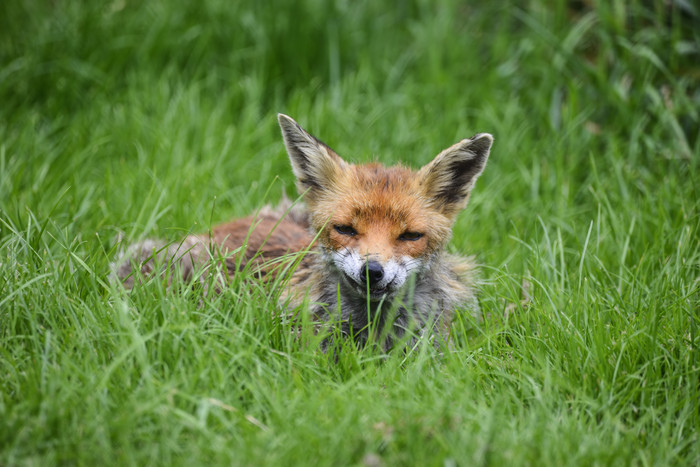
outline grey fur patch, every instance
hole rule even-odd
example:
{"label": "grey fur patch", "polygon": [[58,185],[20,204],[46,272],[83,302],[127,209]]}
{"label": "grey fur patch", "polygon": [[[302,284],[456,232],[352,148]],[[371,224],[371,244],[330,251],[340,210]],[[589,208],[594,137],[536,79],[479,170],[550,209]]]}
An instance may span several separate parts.
{"label": "grey fur patch", "polygon": [[[168,266],[172,266],[174,272],[186,280],[192,279],[196,266],[201,266],[208,257],[204,246],[196,236],[187,236],[183,242],[168,244],[159,240],[147,239],[129,246],[126,251],[121,253],[111,265],[112,272],[109,279],[114,282],[121,282],[125,288],[129,290],[133,288],[135,284],[151,276],[156,272],[164,273]],[[168,279],[169,284],[172,279],[172,274]]]}

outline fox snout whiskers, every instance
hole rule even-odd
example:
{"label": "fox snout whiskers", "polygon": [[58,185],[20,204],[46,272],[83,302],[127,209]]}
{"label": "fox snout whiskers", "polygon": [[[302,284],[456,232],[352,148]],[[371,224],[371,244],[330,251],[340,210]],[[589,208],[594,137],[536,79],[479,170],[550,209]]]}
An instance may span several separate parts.
{"label": "fox snout whiskers", "polygon": [[344,249],[341,251],[331,252],[331,262],[342,274],[345,283],[358,295],[377,300],[394,294],[404,285],[409,272],[409,265],[413,262],[393,259],[382,261],[372,256],[364,256],[350,249]]}

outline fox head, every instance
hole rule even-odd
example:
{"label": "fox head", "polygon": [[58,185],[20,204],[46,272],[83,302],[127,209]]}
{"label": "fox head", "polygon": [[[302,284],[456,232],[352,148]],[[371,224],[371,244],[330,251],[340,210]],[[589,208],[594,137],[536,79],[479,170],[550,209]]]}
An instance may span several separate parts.
{"label": "fox head", "polygon": [[416,172],[402,166],[385,167],[376,163],[360,165],[348,164],[325,144],[307,132],[290,117],[279,113],[278,118],[299,191],[305,197],[312,227],[318,234],[318,241],[326,258],[341,273],[344,283],[361,296],[376,300],[393,296],[400,291],[411,274],[427,270],[448,241],[456,215],[466,206],[476,180],[485,167],[493,140],[490,134],[482,133],[461,141],[439,153],[431,162]]}

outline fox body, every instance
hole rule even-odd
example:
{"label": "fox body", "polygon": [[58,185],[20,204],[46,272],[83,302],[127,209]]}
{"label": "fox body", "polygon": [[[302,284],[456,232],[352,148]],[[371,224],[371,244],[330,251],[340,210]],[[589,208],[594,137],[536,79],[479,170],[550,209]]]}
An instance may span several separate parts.
{"label": "fox body", "polygon": [[[485,167],[493,140],[491,135],[483,133],[461,141],[438,154],[433,161],[416,172],[402,166],[385,167],[379,164],[352,165],[344,161],[330,148],[307,132],[289,117],[280,114],[278,118],[299,191],[304,197],[305,207],[280,206],[276,209],[265,208],[257,216],[237,220],[217,227],[207,234],[187,236],[181,243],[168,245],[148,240],[132,246],[118,263],[116,274],[128,289],[134,286],[134,279],[153,270],[156,260],[177,262],[184,279],[193,279],[199,266],[204,266],[214,250],[226,253],[245,247],[242,258],[234,254],[225,261],[229,277],[253,260],[259,272],[264,275],[271,261],[286,254],[308,250],[292,273],[286,295],[292,306],[310,302],[312,317],[325,321],[337,320],[343,332],[363,343],[378,332],[387,348],[408,330],[419,334],[435,330],[445,338],[455,309],[478,310],[474,287],[474,266],[470,258],[448,254],[445,250],[456,215],[465,207],[475,182]],[[141,269],[134,275],[133,264]]]}

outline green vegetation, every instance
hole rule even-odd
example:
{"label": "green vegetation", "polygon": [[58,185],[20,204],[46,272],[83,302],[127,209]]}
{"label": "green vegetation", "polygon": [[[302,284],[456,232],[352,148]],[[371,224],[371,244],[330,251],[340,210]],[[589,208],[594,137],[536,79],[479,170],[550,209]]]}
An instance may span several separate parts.
{"label": "green vegetation", "polygon": [[[402,1],[198,2],[79,2],[27,0],[0,3],[0,464],[235,464],[500,465],[699,464],[700,270],[700,11],[689,2],[472,2]],[[312,323],[302,322],[300,330],[274,319],[276,291],[242,278],[217,297],[185,285],[168,292],[161,280],[152,280],[128,294],[107,279],[122,233],[126,242],[146,237],[177,239],[278,200],[284,189],[293,194],[293,180],[276,122],[276,112],[286,112],[349,160],[422,165],[446,146],[482,130],[496,135],[492,156],[467,209],[458,219],[451,248],[476,255],[483,265],[482,308],[491,316],[480,326],[465,318],[455,327],[456,347],[441,357],[425,345],[411,355],[343,349],[337,363],[319,351]],[[519,304],[523,278],[530,282],[530,303],[503,317],[507,304]]]}

